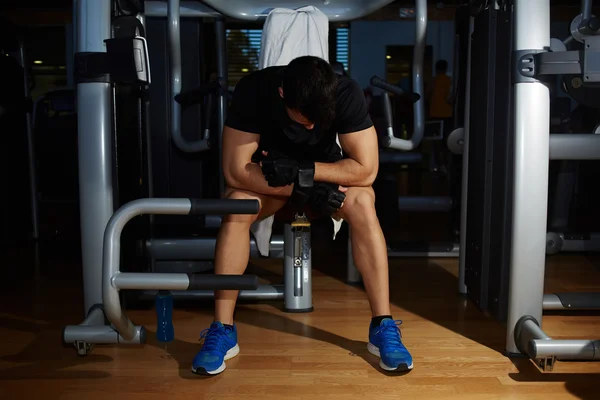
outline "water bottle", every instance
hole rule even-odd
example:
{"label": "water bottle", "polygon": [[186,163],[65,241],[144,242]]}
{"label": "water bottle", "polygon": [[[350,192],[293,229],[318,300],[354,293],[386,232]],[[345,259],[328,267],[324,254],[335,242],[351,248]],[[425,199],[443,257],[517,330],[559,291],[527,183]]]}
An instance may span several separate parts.
{"label": "water bottle", "polygon": [[159,291],[155,298],[157,318],[157,326],[156,337],[159,342],[171,342],[174,338],[174,329],[172,321],[173,299],[171,293],[167,291]]}

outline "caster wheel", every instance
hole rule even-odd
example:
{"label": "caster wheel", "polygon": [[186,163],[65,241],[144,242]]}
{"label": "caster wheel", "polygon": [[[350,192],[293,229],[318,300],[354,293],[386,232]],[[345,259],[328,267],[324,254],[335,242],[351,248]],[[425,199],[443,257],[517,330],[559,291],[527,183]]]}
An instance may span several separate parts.
{"label": "caster wheel", "polygon": [[559,234],[552,232],[548,232],[546,236],[546,253],[547,255],[551,255],[558,254],[561,250],[563,242],[563,240]]}
{"label": "caster wheel", "polygon": [[85,356],[92,352],[93,346],[92,344],[81,341],[78,341],[74,344],[76,349],[79,356]]}

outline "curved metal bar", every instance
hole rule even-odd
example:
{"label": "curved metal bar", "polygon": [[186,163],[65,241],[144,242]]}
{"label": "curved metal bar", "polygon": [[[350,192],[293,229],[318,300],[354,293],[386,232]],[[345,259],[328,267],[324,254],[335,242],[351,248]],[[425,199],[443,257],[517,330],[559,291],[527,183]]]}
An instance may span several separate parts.
{"label": "curved metal bar", "polygon": [[113,277],[119,273],[120,267],[120,241],[123,228],[134,217],[143,214],[156,214],[185,215],[190,213],[192,205],[190,199],[139,199],[126,204],[114,213],[107,225],[104,236],[102,280],[102,288],[104,309],[106,316],[117,332],[126,340],[133,340],[139,331],[124,313],[121,307],[118,288],[113,282]]}
{"label": "curved metal bar", "polygon": [[180,0],[169,0],[167,12],[168,23],[167,32],[167,40],[169,51],[171,86],[171,135],[176,146],[182,151],[192,153],[205,151],[209,149],[209,138],[204,138],[191,142],[187,141],[183,136],[182,131],[182,120],[181,105],[175,100],[175,96],[181,92],[182,86],[181,38],[180,25]]}
{"label": "curved metal bar", "polygon": [[427,0],[415,0],[415,7],[416,18],[415,25],[415,42],[413,56],[413,92],[419,95],[420,99],[413,104],[414,126],[414,130],[411,138],[407,140],[398,138],[393,135],[393,130],[388,130],[389,145],[387,147],[392,149],[408,151],[413,150],[419,146],[424,136],[425,110],[424,86],[423,77],[423,67],[426,43],[427,25]]}

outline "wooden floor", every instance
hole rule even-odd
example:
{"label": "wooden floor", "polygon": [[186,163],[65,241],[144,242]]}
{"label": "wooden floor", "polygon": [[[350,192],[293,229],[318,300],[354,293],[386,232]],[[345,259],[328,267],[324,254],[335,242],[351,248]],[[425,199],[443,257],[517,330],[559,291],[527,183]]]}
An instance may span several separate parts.
{"label": "wooden floor", "polygon": [[[246,304],[238,307],[236,319],[239,328],[240,356],[228,361],[226,371],[219,376],[206,378],[190,373],[191,360],[200,347],[199,332],[211,322],[211,306],[177,307],[174,318],[176,340],[166,346],[154,341],[155,317],[151,309],[129,311],[134,323],[145,325],[150,333],[146,346],[97,346],[88,357],[78,357],[73,348],[61,344],[63,325],[79,323],[83,312],[80,278],[66,262],[37,271],[37,279],[17,260],[31,257],[30,251],[15,254],[15,262],[2,265],[14,278],[1,282],[0,308],[0,399],[144,399],[345,399],[600,399],[600,363],[557,363],[552,373],[542,373],[528,360],[510,360],[502,354],[505,338],[505,328],[482,314],[468,301],[457,294],[457,260],[393,260],[390,271],[394,317],[403,320],[404,341],[414,356],[414,371],[400,375],[383,372],[366,349],[369,308],[363,289],[344,284],[340,279],[342,272],[333,273],[326,267],[335,263],[314,260],[314,312],[306,314],[287,314],[279,310],[279,304]],[[560,256],[549,258],[545,290],[600,290],[600,272],[595,261],[581,256]],[[555,338],[600,338],[600,316],[544,316],[544,330]]]}

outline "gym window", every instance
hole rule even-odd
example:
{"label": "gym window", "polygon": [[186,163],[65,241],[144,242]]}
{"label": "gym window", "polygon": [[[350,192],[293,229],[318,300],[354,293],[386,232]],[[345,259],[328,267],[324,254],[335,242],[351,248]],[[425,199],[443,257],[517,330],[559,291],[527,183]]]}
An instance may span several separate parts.
{"label": "gym window", "polygon": [[336,61],[337,61],[343,64],[346,71],[349,72],[349,28],[345,27],[336,28]]}
{"label": "gym window", "polygon": [[228,64],[228,83],[229,87],[234,87],[241,78],[258,69],[262,30],[263,29],[228,29],[226,32],[227,42]]}

